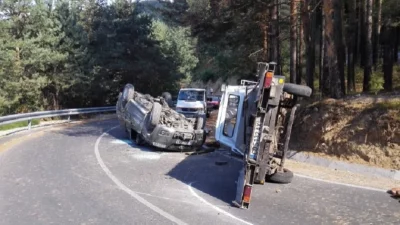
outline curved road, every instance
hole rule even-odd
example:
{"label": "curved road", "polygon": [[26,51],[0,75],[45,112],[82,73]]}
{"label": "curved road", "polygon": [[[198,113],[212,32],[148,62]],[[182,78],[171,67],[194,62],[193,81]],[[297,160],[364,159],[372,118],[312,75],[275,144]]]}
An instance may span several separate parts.
{"label": "curved road", "polygon": [[0,224],[138,224],[308,224],[400,224],[399,200],[390,198],[387,193],[337,185],[298,177],[289,185],[268,184],[255,187],[251,208],[247,210],[230,207],[235,195],[235,184],[240,166],[236,160],[228,160],[228,165],[218,166],[214,162],[223,156],[213,153],[188,157],[185,153],[157,152],[145,147],[139,148],[130,143],[123,131],[119,128],[116,120],[104,121],[65,127],[61,129],[48,129],[41,134],[14,145],[9,149],[0,154]]}

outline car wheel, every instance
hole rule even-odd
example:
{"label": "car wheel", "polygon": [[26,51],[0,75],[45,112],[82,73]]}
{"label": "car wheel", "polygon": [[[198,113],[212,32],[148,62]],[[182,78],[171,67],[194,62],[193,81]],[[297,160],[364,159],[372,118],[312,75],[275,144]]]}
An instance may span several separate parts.
{"label": "car wheel", "polygon": [[134,98],[134,86],[131,84],[126,84],[123,91],[122,97],[125,104],[130,100]]}
{"label": "car wheel", "polygon": [[294,175],[291,171],[285,168],[284,167],[283,171],[277,171],[273,174],[272,175],[268,175],[266,176],[266,180],[271,182],[285,184],[291,183],[293,179]]}
{"label": "car wheel", "polygon": [[136,134],[135,140],[134,140],[136,145],[140,146],[144,144],[144,140],[142,136],[140,135],[142,134]]}
{"label": "car wheel", "polygon": [[173,103],[171,94],[168,92],[164,92],[163,91],[162,96],[165,100],[170,108],[174,107],[173,106]]}
{"label": "car wheel", "polygon": [[156,102],[154,102],[152,110],[150,116],[150,124],[153,126],[157,126],[159,123],[161,115],[162,107],[160,103]]}
{"label": "car wheel", "polygon": [[197,119],[196,126],[196,130],[200,130],[204,128],[204,118],[202,117],[198,117]]}

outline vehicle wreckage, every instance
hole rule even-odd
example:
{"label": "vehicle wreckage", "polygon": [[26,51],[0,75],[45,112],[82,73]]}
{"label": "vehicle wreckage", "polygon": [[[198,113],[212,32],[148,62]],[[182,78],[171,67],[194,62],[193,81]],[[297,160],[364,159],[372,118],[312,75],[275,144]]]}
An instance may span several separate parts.
{"label": "vehicle wreckage", "polygon": [[275,75],[275,69],[277,65],[273,62],[269,63],[262,62],[258,64],[257,81],[252,81],[242,80],[240,85],[230,85],[222,88],[223,95],[222,96],[216,125],[215,138],[223,147],[228,147],[234,155],[240,156],[243,160],[243,166],[237,181],[237,187],[236,198],[232,203],[241,208],[249,208],[251,198],[252,188],[254,184],[263,184],[267,181],[279,183],[290,183],[293,177],[293,173],[284,167],[296,109],[298,107],[297,100],[298,97],[310,97],[312,93],[312,89],[307,86],[290,83],[285,83],[285,76]]}
{"label": "vehicle wreckage", "polygon": [[119,95],[116,107],[117,116],[121,126],[128,134],[131,140],[137,145],[149,144],[158,148],[176,151],[198,150],[203,145],[206,135],[204,130],[205,120],[205,113],[200,113],[188,118],[172,109],[168,103],[171,102],[170,94],[165,92],[159,97],[155,98],[147,94],[142,94],[134,90],[133,84],[126,84],[123,91]]}

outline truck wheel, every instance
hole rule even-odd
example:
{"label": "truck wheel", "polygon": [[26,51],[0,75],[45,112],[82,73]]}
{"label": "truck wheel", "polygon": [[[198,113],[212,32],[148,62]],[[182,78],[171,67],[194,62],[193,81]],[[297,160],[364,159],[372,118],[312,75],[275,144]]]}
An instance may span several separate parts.
{"label": "truck wheel", "polygon": [[204,128],[204,118],[202,117],[198,117],[197,119],[196,126],[196,130],[200,130]]}
{"label": "truck wheel", "polygon": [[153,126],[157,126],[159,123],[161,115],[162,107],[160,103],[156,102],[154,102],[152,110],[150,116],[150,124]]}
{"label": "truck wheel", "polygon": [[168,92],[164,92],[163,91],[162,96],[165,100],[170,108],[173,107],[172,97],[170,93]]}
{"label": "truck wheel", "polygon": [[283,89],[283,91],[288,93],[291,94],[298,96],[305,97],[310,97],[312,93],[312,89],[310,87],[302,85],[300,85],[292,83],[285,83]]}
{"label": "truck wheel", "polygon": [[291,183],[293,179],[293,172],[292,172],[284,167],[283,172],[276,171],[274,174],[268,176],[267,174],[266,179],[266,180],[271,182],[285,184]]}

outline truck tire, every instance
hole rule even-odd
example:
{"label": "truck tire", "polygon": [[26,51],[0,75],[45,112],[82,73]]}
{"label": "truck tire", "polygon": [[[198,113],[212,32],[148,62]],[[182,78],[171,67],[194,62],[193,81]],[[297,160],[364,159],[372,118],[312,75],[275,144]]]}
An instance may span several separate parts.
{"label": "truck tire", "polygon": [[305,97],[310,97],[312,93],[312,89],[310,87],[302,85],[300,85],[292,83],[285,83],[283,89],[283,91],[288,93],[291,94],[298,96]]}
{"label": "truck tire", "polygon": [[267,181],[275,183],[287,184],[292,182],[293,178],[293,172],[285,168],[284,167],[283,172],[276,171],[275,173],[271,175],[267,175],[266,178]]}
{"label": "truck tire", "polygon": [[171,94],[168,92],[164,92],[163,91],[162,96],[167,103],[170,108],[173,107],[173,103]]}
{"label": "truck tire", "polygon": [[153,126],[157,126],[159,123],[161,115],[162,107],[160,103],[156,102],[154,102],[152,110],[150,116],[150,124]]}

